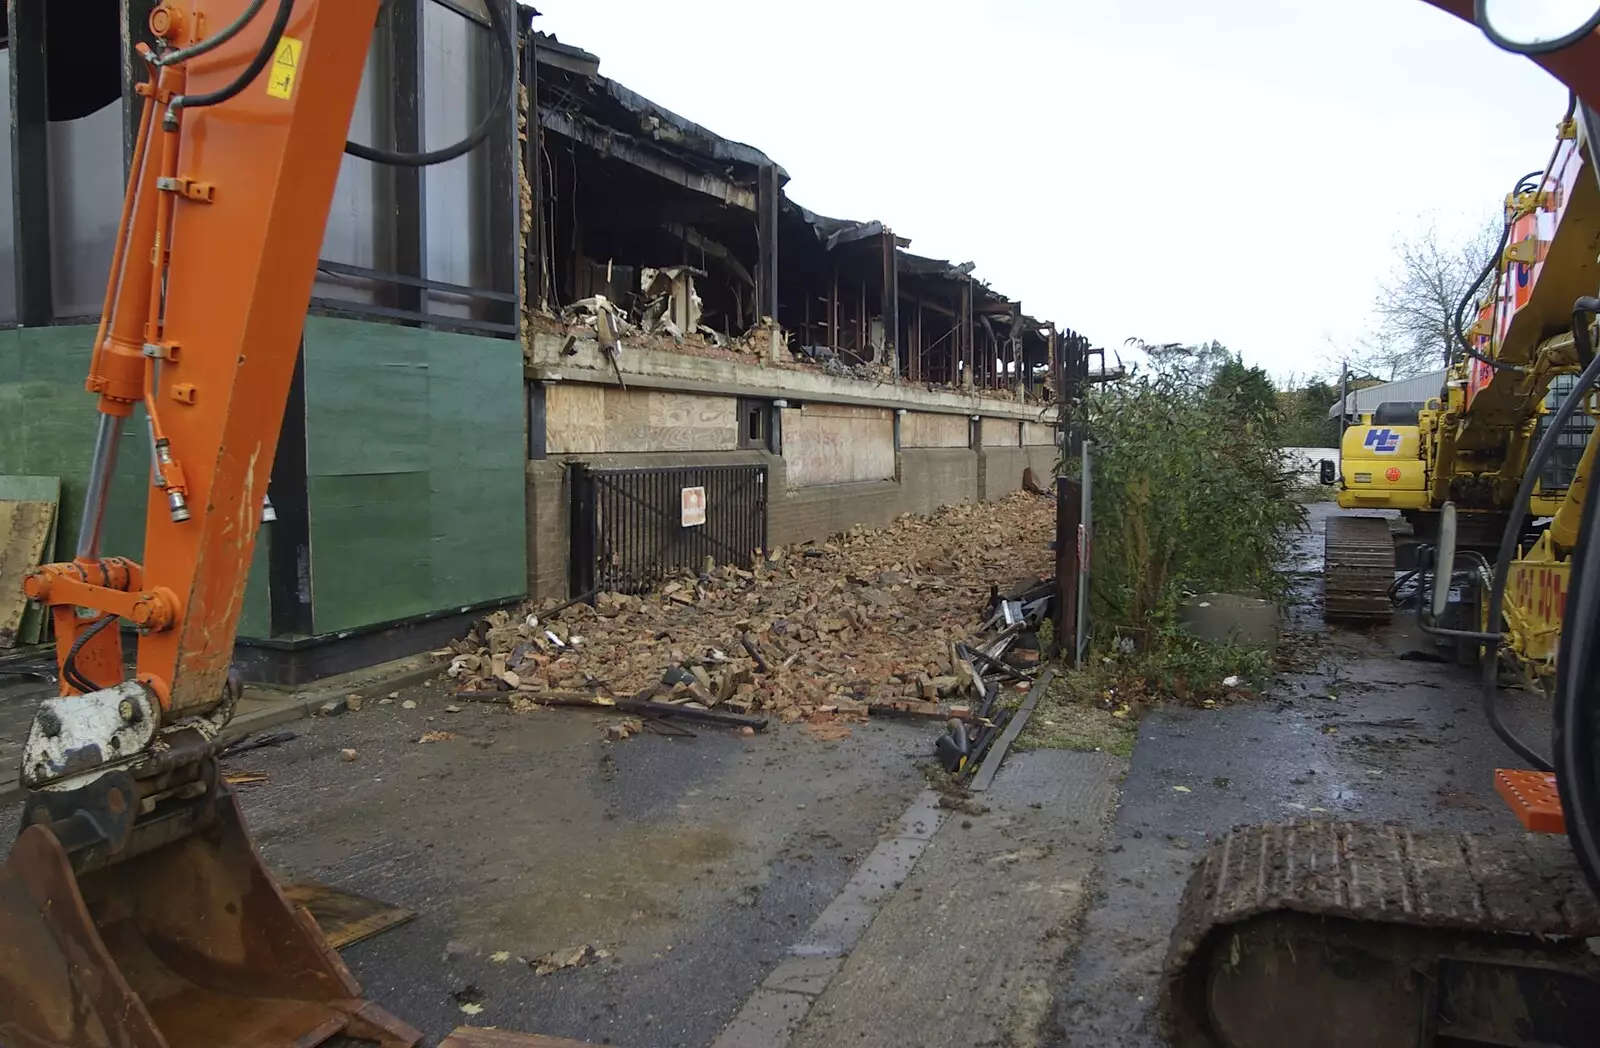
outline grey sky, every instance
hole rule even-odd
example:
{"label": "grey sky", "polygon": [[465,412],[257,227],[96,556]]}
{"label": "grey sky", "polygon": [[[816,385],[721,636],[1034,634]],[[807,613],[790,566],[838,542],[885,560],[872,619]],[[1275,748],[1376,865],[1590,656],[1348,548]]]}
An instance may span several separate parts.
{"label": "grey sky", "polygon": [[1476,30],[1418,0],[1145,0],[1129,2],[811,0],[804,4],[715,0],[676,5],[640,0],[544,0],[536,26],[601,55],[602,73],[723,135],[756,145],[787,169],[791,197],[825,215],[886,221],[921,254],[978,262],[977,274],[1028,309],[1116,349],[1131,335],[1154,341],[1219,340],[1281,379],[1325,367],[1337,349],[1367,328],[1377,278],[1388,268],[1391,242],[1435,212],[1442,227],[1465,233],[1491,215],[1515,178],[1545,162],[1566,97],[1563,87],[1526,59],[1497,52]]}

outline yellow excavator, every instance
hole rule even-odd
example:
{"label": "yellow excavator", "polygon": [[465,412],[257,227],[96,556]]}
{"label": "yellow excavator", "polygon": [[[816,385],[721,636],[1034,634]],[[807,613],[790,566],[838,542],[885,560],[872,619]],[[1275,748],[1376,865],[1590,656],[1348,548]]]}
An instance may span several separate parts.
{"label": "yellow excavator", "polygon": [[[1572,103],[1544,168],[1518,180],[1507,197],[1501,243],[1455,314],[1455,355],[1438,398],[1378,406],[1343,433],[1339,504],[1349,510],[1399,510],[1414,533],[1402,542],[1413,563],[1398,579],[1391,520],[1369,512],[1329,518],[1323,592],[1328,619],[1369,623],[1390,618],[1397,586],[1416,578],[1420,627],[1481,661],[1481,709],[1495,731],[1528,767],[1494,771],[1496,788],[1527,831],[1485,835],[1423,831],[1400,825],[1313,820],[1236,828],[1213,845],[1192,871],[1169,945],[1162,1006],[1169,1034],[1178,1048],[1333,1048],[1337,1046],[1579,1046],[1600,1042],[1600,856],[1600,673],[1592,649],[1600,634],[1600,515],[1586,495],[1596,453],[1595,292],[1600,286],[1600,186],[1594,149],[1600,141],[1600,12],[1592,0],[1433,2],[1474,21],[1495,44],[1533,58],[1573,90]],[[1495,695],[1505,670],[1518,670],[1553,696],[1553,753],[1547,758],[1512,732],[1498,714]],[[1583,453],[1567,472],[1553,467],[1576,442]]]}

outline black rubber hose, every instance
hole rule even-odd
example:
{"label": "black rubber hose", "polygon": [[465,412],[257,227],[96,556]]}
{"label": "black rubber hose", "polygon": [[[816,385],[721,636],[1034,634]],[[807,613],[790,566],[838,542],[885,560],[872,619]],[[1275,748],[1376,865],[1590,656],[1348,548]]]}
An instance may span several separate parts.
{"label": "black rubber hose", "polygon": [[62,666],[62,675],[70,685],[83,694],[99,690],[100,686],[90,681],[77,671],[76,658],[88,641],[117,620],[118,616],[108,614],[91,625],[77,636],[70,647]]}
{"label": "black rubber hose", "polygon": [[1600,311],[1600,298],[1586,296],[1575,301],[1572,319],[1575,348],[1581,365],[1587,367],[1593,360],[1595,355],[1592,337],[1590,331],[1590,316]]}
{"label": "black rubber hose", "polygon": [[1600,896],[1600,668],[1593,665],[1593,641],[1600,632],[1600,509],[1591,498],[1585,507],[1572,564],[1558,658],[1553,733],[1554,770],[1569,841],[1592,891]]}
{"label": "black rubber hose", "polygon": [[[1503,368],[1520,372],[1522,368],[1512,365],[1503,365],[1477,352],[1465,337],[1463,329],[1463,316],[1466,308],[1490,273],[1494,271],[1504,252],[1509,236],[1512,224],[1509,219],[1504,223],[1499,244],[1481,272],[1459,302],[1453,320],[1454,333],[1460,347],[1468,356],[1496,369]],[[1528,187],[1535,191],[1542,187],[1553,168],[1560,151],[1563,138],[1559,138],[1543,170],[1529,173],[1518,180],[1515,192],[1520,193],[1536,174],[1540,180]],[[1576,112],[1577,98],[1574,92],[1569,91],[1567,108],[1558,126],[1563,128]]]}
{"label": "black rubber hose", "polygon": [[233,98],[253,82],[272,59],[290,18],[294,0],[279,0],[278,6],[263,43],[246,67],[236,79],[219,90],[197,95],[180,95],[175,97],[169,105],[169,110],[200,108],[215,105]]}
{"label": "black rubber hose", "polygon": [[494,105],[479,124],[464,138],[450,146],[422,153],[400,153],[347,141],[344,148],[345,153],[373,162],[391,166],[420,167],[442,163],[462,156],[484,141],[505,118],[515,83],[515,58],[510,40],[510,31],[504,7],[511,0],[486,0],[490,23],[500,61]]}
{"label": "black rubber hose", "polygon": [[[1578,379],[1573,391],[1564,398],[1524,470],[1501,541],[1496,561],[1487,619],[1489,630],[1502,634],[1501,624],[1505,590],[1511,563],[1517,548],[1532,491],[1540,469],[1558,444],[1566,424],[1600,374],[1600,365],[1592,359]],[[1485,643],[1481,698],[1483,711],[1493,730],[1512,751],[1539,770],[1551,771],[1551,764],[1520,740],[1501,720],[1496,702],[1500,641]]]}
{"label": "black rubber hose", "polygon": [[154,60],[155,65],[164,66],[183,62],[210,52],[230,40],[250,24],[264,5],[265,0],[250,0],[248,6],[234,21],[215,34],[187,47],[171,51]]}
{"label": "black rubber hose", "polygon": [[[1454,334],[1461,349],[1466,355],[1498,370],[1523,371],[1523,367],[1498,362],[1474,349],[1464,335],[1463,319],[1467,307],[1490,274],[1496,271],[1507,245],[1513,222],[1508,218],[1503,224],[1502,233],[1495,249],[1476,278],[1459,301],[1453,317]],[[1514,187],[1514,195],[1529,190],[1535,190],[1543,183],[1543,177],[1551,165],[1547,164],[1545,171],[1533,171],[1519,178]],[[1539,182],[1532,181],[1538,175]],[[1569,101],[1569,118],[1571,110]]]}

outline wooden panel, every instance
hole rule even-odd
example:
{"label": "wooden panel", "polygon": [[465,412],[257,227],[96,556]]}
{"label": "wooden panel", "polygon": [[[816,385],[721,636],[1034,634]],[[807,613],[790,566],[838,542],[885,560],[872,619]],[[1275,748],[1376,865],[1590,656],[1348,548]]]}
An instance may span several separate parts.
{"label": "wooden panel", "polygon": [[1015,447],[1020,446],[1019,424],[1016,420],[993,418],[987,418],[982,421],[982,443],[984,447]]}
{"label": "wooden panel", "polygon": [[901,420],[900,444],[902,448],[950,448],[968,447],[970,443],[970,418],[964,415],[937,414],[922,412],[908,412]]}
{"label": "wooden panel", "polygon": [[892,414],[885,409],[825,405],[783,410],[781,420],[783,453],[789,488],[883,480],[895,477]]}
{"label": "wooden panel", "polygon": [[[12,475],[0,475],[0,500],[40,503],[49,503],[52,507],[53,524],[49,527],[44,547],[39,556],[39,563],[53,562],[60,525],[59,505],[62,485],[59,477]],[[14,641],[14,645],[29,645],[41,642],[47,637],[47,612],[42,606],[26,603]],[[5,605],[4,594],[0,594],[0,608]],[[9,585],[7,581],[0,581],[0,586]],[[0,569],[0,576],[6,574]]]}
{"label": "wooden panel", "polygon": [[28,571],[40,564],[54,530],[56,501],[0,500],[0,648],[13,647],[21,638],[24,618],[28,603],[22,592],[23,578]]}
{"label": "wooden panel", "polygon": [[652,390],[631,390],[576,383],[551,384],[546,392],[547,450],[553,454],[580,454],[734,450],[738,448],[737,403],[735,398]]}
{"label": "wooden panel", "polygon": [[283,893],[291,902],[308,910],[331,946],[341,949],[413,919],[416,912],[317,882],[291,883],[279,878]]}
{"label": "wooden panel", "polygon": [[601,386],[570,383],[553,383],[546,388],[547,450],[550,454],[582,453],[599,453],[605,451],[606,403],[606,388]]}
{"label": "wooden panel", "polygon": [[1048,445],[1053,446],[1056,441],[1056,428],[1052,425],[1043,423],[1025,422],[1023,426],[1023,444],[1030,446]]}

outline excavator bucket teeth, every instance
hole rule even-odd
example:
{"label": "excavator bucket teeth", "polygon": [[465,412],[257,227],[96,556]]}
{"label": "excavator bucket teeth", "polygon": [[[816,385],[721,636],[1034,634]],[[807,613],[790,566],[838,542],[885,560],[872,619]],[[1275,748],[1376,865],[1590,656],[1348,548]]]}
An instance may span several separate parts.
{"label": "excavator bucket teeth", "polygon": [[0,1045],[18,1048],[311,1048],[337,1036],[386,1048],[413,1048],[422,1034],[360,998],[360,988],[307,912],[292,905],[269,874],[248,835],[231,791],[220,791],[213,820],[193,833],[79,876],[57,837],[44,825],[31,825],[21,833],[0,873]]}

